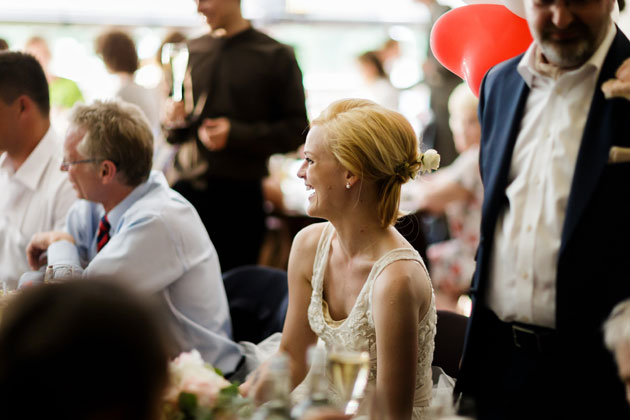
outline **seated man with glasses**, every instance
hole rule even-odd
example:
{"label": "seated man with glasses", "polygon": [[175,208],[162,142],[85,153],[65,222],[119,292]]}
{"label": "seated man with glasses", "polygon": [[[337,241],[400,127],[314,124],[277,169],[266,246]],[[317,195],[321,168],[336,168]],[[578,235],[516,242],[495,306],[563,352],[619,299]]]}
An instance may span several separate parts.
{"label": "seated man with glasses", "polygon": [[162,172],[152,171],[153,136],[146,119],[138,107],[120,102],[96,102],[91,105],[75,106],[64,146],[64,161],[61,166],[80,199],[68,212],[67,231],[44,232],[34,235],[27,249],[28,262],[34,270],[46,264],[46,280],[61,281],[72,278],[129,279],[129,286],[140,292],[156,296],[161,301],[169,327],[178,342],[173,354],[197,348],[206,360],[227,374],[235,372],[242,359],[241,348],[231,340],[231,326],[227,301],[216,251],[194,207],[178,193],[168,187]]}

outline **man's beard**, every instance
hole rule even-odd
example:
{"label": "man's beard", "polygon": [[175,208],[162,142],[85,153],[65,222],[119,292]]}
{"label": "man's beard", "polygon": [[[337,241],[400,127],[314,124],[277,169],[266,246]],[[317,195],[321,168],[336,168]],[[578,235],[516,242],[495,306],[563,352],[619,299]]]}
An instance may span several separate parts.
{"label": "man's beard", "polygon": [[[589,28],[583,23],[577,20],[568,28],[561,31],[554,28],[546,28],[540,35],[539,45],[545,58],[552,64],[560,68],[567,69],[576,68],[584,64],[593,54],[599,45],[596,35],[590,32]],[[559,32],[573,32],[577,34],[575,38],[565,41],[552,39],[553,34]]]}

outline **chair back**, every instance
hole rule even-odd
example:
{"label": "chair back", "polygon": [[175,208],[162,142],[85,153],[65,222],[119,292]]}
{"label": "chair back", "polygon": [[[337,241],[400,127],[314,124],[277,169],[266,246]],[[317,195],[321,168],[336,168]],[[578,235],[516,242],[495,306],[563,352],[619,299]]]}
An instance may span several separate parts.
{"label": "chair back", "polygon": [[468,321],[468,317],[448,310],[437,310],[437,321],[433,365],[441,367],[447,375],[456,378],[459,370],[459,365],[463,350],[466,331]]}
{"label": "chair back", "polygon": [[223,274],[223,279],[231,317],[234,342],[247,341],[254,343],[258,343],[274,333],[282,331],[288,304],[288,295],[287,274],[284,270],[255,265],[246,265],[229,270]]}

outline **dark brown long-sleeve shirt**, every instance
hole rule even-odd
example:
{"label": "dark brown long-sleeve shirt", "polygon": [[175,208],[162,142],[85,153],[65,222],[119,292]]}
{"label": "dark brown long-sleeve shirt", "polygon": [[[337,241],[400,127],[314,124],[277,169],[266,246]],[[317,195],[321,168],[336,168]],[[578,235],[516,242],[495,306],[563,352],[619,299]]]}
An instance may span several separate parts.
{"label": "dark brown long-sleeve shirt", "polygon": [[193,87],[193,96],[196,104],[203,91],[207,92],[207,100],[199,118],[188,129],[172,131],[168,137],[169,142],[178,143],[197,135],[198,125],[206,118],[228,117],[231,127],[226,146],[222,151],[210,152],[197,138],[197,145],[209,163],[206,177],[241,180],[259,180],[267,174],[266,161],[271,154],[291,152],[304,142],[308,126],[301,72],[291,49],[251,27],[229,38],[217,38],[207,35],[189,42],[189,65]]}

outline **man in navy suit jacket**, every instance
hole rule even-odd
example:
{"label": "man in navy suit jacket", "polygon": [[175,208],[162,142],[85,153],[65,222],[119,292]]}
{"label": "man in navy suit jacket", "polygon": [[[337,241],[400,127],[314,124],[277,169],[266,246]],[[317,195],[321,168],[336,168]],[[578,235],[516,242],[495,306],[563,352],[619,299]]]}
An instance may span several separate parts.
{"label": "man in navy suit jacket", "polygon": [[630,54],[630,42],[613,23],[610,16],[615,0],[525,0],[526,16],[534,41],[525,54],[495,66],[487,74],[481,87],[479,111],[482,127],[480,166],[485,189],[480,242],[472,291],[474,303],[456,390],[462,392],[462,409],[473,407],[479,419],[549,418],[629,418],[623,386],[616,373],[613,357],[603,346],[602,324],[616,303],[630,296],[629,270],[630,210],[630,163],[620,156],[630,149],[630,102],[622,98],[605,99],[601,87]]}

